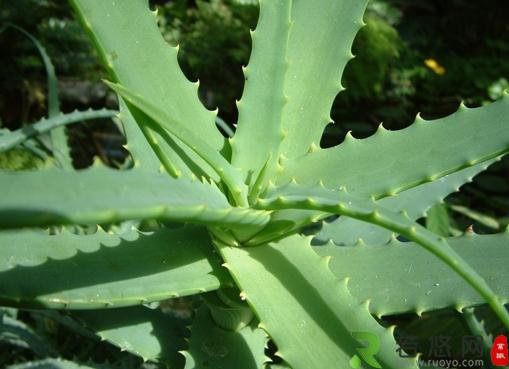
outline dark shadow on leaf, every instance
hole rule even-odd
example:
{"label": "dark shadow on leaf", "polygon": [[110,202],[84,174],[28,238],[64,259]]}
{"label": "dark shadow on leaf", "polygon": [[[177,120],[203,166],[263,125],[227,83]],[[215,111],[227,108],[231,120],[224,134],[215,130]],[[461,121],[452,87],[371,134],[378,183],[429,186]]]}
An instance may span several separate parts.
{"label": "dark shadow on leaf", "polygon": [[[49,258],[39,265],[29,266],[39,262],[40,258],[25,257],[22,249],[15,251],[24,245],[32,245],[34,239],[29,237],[21,238],[13,231],[12,242],[4,237],[3,240],[11,243],[2,246],[3,250],[0,267],[8,270],[0,272],[0,303],[17,306],[40,307],[46,306],[76,309],[134,305],[150,301],[160,300],[174,296],[198,293],[202,288],[210,290],[218,287],[226,277],[211,249],[209,236],[203,227],[185,227],[180,229],[162,229],[150,234],[140,234],[133,232],[121,237],[104,233],[88,236],[78,236],[67,233],[54,236],[40,234],[36,237],[45,237],[43,245],[48,248],[44,253],[60,260]],[[8,269],[16,256],[20,265]]]}

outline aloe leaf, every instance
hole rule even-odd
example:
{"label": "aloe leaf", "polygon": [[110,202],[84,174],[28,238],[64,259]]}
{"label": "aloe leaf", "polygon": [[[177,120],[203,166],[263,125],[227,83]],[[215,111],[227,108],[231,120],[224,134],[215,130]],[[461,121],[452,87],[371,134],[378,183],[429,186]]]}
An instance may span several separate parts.
{"label": "aloe leaf", "polygon": [[142,306],[137,306],[106,310],[73,311],[71,315],[97,334],[101,339],[107,341],[124,350],[139,356],[145,361],[150,360],[166,364],[169,368],[181,367],[183,363],[183,357],[177,352],[185,347],[186,328],[183,320],[164,313],[159,309],[152,309]]}
{"label": "aloe leaf", "polygon": [[[225,226],[231,225],[260,226],[269,221],[267,213],[249,209],[231,207],[225,197],[215,185],[201,182],[197,180],[174,179],[164,174],[148,173],[140,170],[118,171],[99,166],[95,166],[85,170],[74,173],[53,169],[34,172],[0,172],[0,189],[4,195],[0,206],[0,227],[5,228],[62,224],[101,224],[133,219],[151,219],[186,221],[194,223],[213,224]],[[45,192],[40,191],[41,182],[45,185]]]}
{"label": "aloe leaf", "polygon": [[268,210],[285,209],[299,209],[316,210],[343,215],[378,225],[397,233],[416,243],[436,256],[445,263],[468,283],[484,298],[506,327],[509,327],[509,314],[501,301],[501,297],[496,294],[482,277],[455,252],[448,244],[444,237],[438,236],[416,223],[404,213],[396,213],[388,210],[378,205],[372,200],[365,200],[348,194],[344,188],[337,191],[327,189],[322,186],[308,187],[295,184],[290,184],[278,189],[274,189],[268,193],[266,198],[258,200],[257,207]]}
{"label": "aloe leaf", "polygon": [[[485,303],[484,299],[473,288],[464,285],[464,281],[445,264],[435,262],[434,256],[414,243],[393,240],[386,244],[360,245],[352,247],[337,246],[331,243],[321,246],[315,246],[314,250],[321,256],[331,256],[330,268],[338,278],[349,278],[349,287],[353,295],[362,300],[371,300],[370,311],[377,316],[411,312],[421,313],[427,311],[451,307],[460,311],[465,307],[473,306]],[[509,256],[509,234],[477,235],[468,233],[464,236],[446,239],[453,250],[485,279],[504,303],[509,303],[509,286],[506,281],[509,277],[506,261]]]}
{"label": "aloe leaf", "polygon": [[284,184],[293,179],[304,185],[312,185],[321,179],[326,187],[333,188],[345,187],[354,195],[379,199],[405,190],[426,182],[434,181],[446,175],[500,156],[509,150],[509,126],[506,119],[509,114],[509,97],[505,97],[489,105],[473,109],[462,106],[456,113],[447,117],[431,121],[425,121],[418,117],[413,125],[405,129],[397,131],[387,131],[381,126],[376,134],[366,139],[358,140],[350,136],[340,145],[329,149],[317,150],[296,159],[284,161],[278,183]]}
{"label": "aloe leaf", "polygon": [[427,229],[436,234],[442,236],[446,237],[450,235],[450,231],[451,227],[447,206],[443,203],[438,203],[430,208],[427,213],[426,220],[425,224]]}
{"label": "aloe leaf", "polygon": [[136,122],[123,99],[119,99],[119,118],[122,124],[127,143],[126,143],[125,147],[130,153],[135,167],[139,167],[147,171],[154,172],[159,172],[161,165],[161,163],[148,142],[141,129]]}
{"label": "aloe leaf", "polygon": [[324,0],[317,6],[317,2],[309,1],[293,1],[291,17],[292,25],[289,39],[287,57],[289,65],[285,80],[285,93],[289,99],[284,108],[283,117],[283,127],[287,135],[282,144],[282,153],[287,157],[292,158],[302,155],[311,147],[319,145],[323,131],[326,125],[332,121],[329,114],[333,101],[338,93],[342,90],[341,79],[346,64],[352,57],[351,48],[355,35],[363,24],[362,18],[368,0],[351,1],[347,0]]}
{"label": "aloe leaf", "polygon": [[[484,170],[496,160],[495,159],[464,169],[431,182],[425,183],[392,196],[381,199],[377,203],[382,206],[393,211],[401,211],[405,210],[410,218],[415,220],[426,215],[429,209],[435,204],[439,203],[448,195],[453,192],[458,190],[461,185],[472,180],[475,175]],[[335,244],[353,245],[360,239],[369,244],[379,244],[387,242],[391,239],[392,232],[376,225],[356,220],[356,219],[345,217],[342,217],[330,223],[324,222],[321,231],[317,233],[315,237],[321,241],[327,241],[332,240]]]}
{"label": "aloe leaf", "polygon": [[243,181],[239,170],[231,166],[229,162],[217,151],[210,146],[192,131],[188,130],[170,116],[156,106],[151,104],[140,96],[135,94],[122,86],[117,84],[108,83],[108,85],[128,101],[139,109],[154,121],[162,128],[166,128],[189,147],[193,151],[209,164],[224,181],[230,190],[232,196],[238,205],[244,206],[247,205],[247,187]]}
{"label": "aloe leaf", "polygon": [[[172,47],[165,42],[158,28],[156,13],[150,10],[147,1],[131,0],[114,1],[80,0],[69,0],[84,29],[89,33],[102,60],[112,79],[120,83],[156,106],[161,107],[165,113],[185,125],[199,137],[206,137],[208,145],[218,152],[224,146],[224,139],[217,129],[215,122],[215,113],[206,109],[197,98],[198,85],[188,81],[180,69],[177,61],[178,47]],[[186,163],[182,160],[180,152],[168,147],[169,159],[180,172],[186,172]],[[210,168],[188,148],[183,148],[184,153],[190,156],[204,172],[210,173]]]}
{"label": "aloe leaf", "polygon": [[191,328],[191,334],[187,350],[182,352],[186,359],[185,369],[200,369],[204,368],[213,369],[237,369],[242,362],[242,369],[260,369],[264,368],[264,363],[269,359],[264,355],[264,351],[267,339],[266,333],[252,325],[245,327],[238,331],[230,331],[219,328],[211,317],[210,312],[206,305],[202,305],[198,311],[193,321]]}
{"label": "aloe leaf", "polygon": [[157,125],[152,119],[131,104],[129,104],[131,114],[135,122],[140,122],[137,128],[141,131],[152,150],[161,164],[165,171],[174,178],[184,177],[185,178],[209,178],[214,181],[219,182],[221,178],[215,173],[206,173],[186,155],[185,151],[181,147],[183,144],[175,138],[171,137],[166,130],[158,132],[151,127]]}
{"label": "aloe leaf", "polygon": [[136,305],[173,297],[189,295],[217,289],[222,284],[229,285],[229,278],[220,268],[210,246],[210,239],[205,229],[196,227],[186,227],[178,229],[161,229],[150,234],[143,234],[133,230],[123,235],[111,235],[99,229],[95,234],[82,236],[64,232],[55,236],[33,231],[0,231],[0,300],[3,304],[39,308],[43,307],[77,309],[92,309]]}
{"label": "aloe leaf", "polygon": [[278,240],[301,231],[306,226],[311,226],[312,224],[321,222],[323,218],[329,215],[319,211],[313,211],[298,209],[285,209],[274,211],[271,215],[271,219],[262,232],[252,235],[245,240],[245,244],[248,246],[262,244]]}
{"label": "aloe leaf", "polygon": [[0,135],[0,152],[8,150],[32,137],[45,133],[59,127],[69,124],[85,120],[105,118],[111,118],[119,112],[105,109],[99,110],[75,111],[71,113],[58,115],[48,118],[44,118],[35,123],[23,127],[14,131]]}
{"label": "aloe leaf", "polygon": [[348,368],[351,358],[357,354],[356,348],[363,346],[351,335],[356,332],[369,332],[378,337],[381,345],[376,360],[385,368],[417,368],[415,360],[399,357],[396,352],[397,347],[393,335],[393,328],[384,328],[373,318],[368,309],[368,303],[361,303],[350,294],[346,280],[339,281],[327,266],[327,260],[318,256],[309,245],[310,239],[295,235],[278,242],[252,247],[239,248],[216,243],[228,269],[241,290],[241,294],[254,310],[260,321],[259,327],[267,331],[278,347],[276,355],[287,361],[293,369],[326,368]]}
{"label": "aloe leaf", "polygon": [[37,49],[42,60],[45,68],[47,79],[48,107],[48,117],[52,117],[59,114],[60,111],[58,95],[58,81],[56,75],[54,66],[46,50],[36,37],[24,29],[18,26],[9,23],[9,27],[10,27],[18,31],[29,39],[34,45]]}
{"label": "aloe leaf", "polygon": [[458,205],[449,205],[451,210],[464,215],[471,219],[476,221],[485,226],[492,229],[496,230],[500,229],[500,225],[497,219],[464,206]]}
{"label": "aloe leaf", "polygon": [[479,321],[476,316],[475,312],[475,308],[465,308],[463,311],[463,316],[467,325],[474,336],[481,337],[484,351],[486,354],[491,351],[491,347],[493,346],[493,336],[487,332],[483,321]]}
{"label": "aloe leaf", "polygon": [[[48,101],[48,118],[56,117],[60,111],[58,93],[58,81],[56,75],[54,66],[44,46],[31,34],[22,28],[11,24],[11,27],[17,30],[29,38],[36,47],[41,57],[46,71],[47,79]],[[72,170],[73,168],[67,138],[64,126],[57,126],[55,129],[51,130],[50,135],[52,143],[53,156],[59,166],[66,170]]]}
{"label": "aloe leaf", "polygon": [[[284,91],[285,73],[288,67],[286,56],[286,49],[290,27],[290,16],[291,0],[286,0],[260,1],[260,15],[256,31],[251,33],[252,39],[252,50],[249,65],[244,69],[245,85],[242,100],[237,104],[239,111],[239,118],[235,137],[230,141],[232,149],[232,165],[244,169],[249,182],[253,183],[257,177],[264,164],[270,166],[267,170],[271,173],[278,157],[280,144],[283,138],[282,125],[282,111],[286,101]],[[269,157],[270,163],[265,164]]]}

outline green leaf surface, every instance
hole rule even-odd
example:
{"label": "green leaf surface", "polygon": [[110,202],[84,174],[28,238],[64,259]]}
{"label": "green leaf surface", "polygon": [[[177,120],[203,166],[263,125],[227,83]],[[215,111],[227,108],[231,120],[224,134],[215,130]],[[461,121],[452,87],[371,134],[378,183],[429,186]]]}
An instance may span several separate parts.
{"label": "green leaf surface", "polygon": [[[150,173],[139,170],[116,171],[99,165],[75,173],[52,169],[35,172],[0,172],[0,187],[3,197],[0,207],[0,227],[5,228],[62,224],[100,224],[132,219],[148,219],[152,218],[164,220],[186,221],[195,223],[214,224],[225,226],[232,225],[260,226],[268,221],[267,213],[254,210],[231,207],[225,197],[215,185],[181,178],[174,179],[165,174]],[[43,183],[45,191],[40,191]]]}
{"label": "green leaf surface", "polygon": [[242,100],[238,102],[239,116],[236,133],[231,141],[232,153],[232,165],[243,169],[248,182],[254,183],[261,169],[267,161],[269,175],[273,172],[279,152],[279,147],[283,138],[282,125],[282,111],[286,101],[284,90],[285,75],[288,65],[286,58],[286,50],[290,28],[290,16],[291,0],[260,1],[260,15],[256,31],[252,32],[252,50],[249,65],[244,69],[245,85]]}
{"label": "green leaf surface", "polygon": [[206,305],[202,305],[198,311],[193,321],[188,349],[182,353],[186,359],[185,369],[238,369],[240,364],[243,369],[264,369],[264,363],[269,359],[264,354],[267,337],[264,331],[253,326],[247,326],[238,331],[229,331],[219,328],[211,317],[210,312]]}
{"label": "green leaf surface", "polygon": [[487,332],[484,321],[479,321],[475,313],[475,308],[471,307],[463,309],[463,316],[467,325],[471,332],[473,336],[481,337],[484,351],[484,352],[487,357],[487,353],[491,351],[491,347],[493,346],[493,342],[494,340],[492,335]]}
{"label": "green leaf surface", "polygon": [[425,224],[427,229],[436,234],[446,237],[450,235],[451,223],[450,225],[449,215],[447,210],[447,206],[443,203],[438,203],[430,208],[427,214]]}
{"label": "green leaf surface", "polygon": [[333,102],[337,94],[342,90],[341,81],[343,71],[347,63],[352,57],[351,48],[355,35],[363,24],[362,18],[368,0],[323,0],[319,2],[297,0],[292,2],[291,20],[292,24],[288,45],[287,57],[289,65],[285,80],[285,94],[288,98],[288,103],[284,106],[283,119],[283,127],[287,135],[282,144],[282,152],[286,157],[293,158],[304,154],[313,144],[319,146],[322,134],[326,125],[331,122],[330,111]]}
{"label": "green leaf surface", "polygon": [[139,167],[149,172],[158,173],[161,167],[161,163],[157,156],[152,148],[132,115],[123,99],[119,98],[119,118],[122,124],[127,142],[125,146],[130,153],[135,167]]}
{"label": "green leaf surface", "polygon": [[191,226],[178,229],[161,229],[151,234],[143,234],[133,230],[123,235],[112,235],[100,230],[91,235],[77,235],[65,232],[54,236],[34,231],[0,231],[0,303],[7,305],[41,308],[46,307],[54,308],[87,309],[136,305],[178,296],[189,295],[216,289],[221,285],[230,283],[227,274],[220,268],[210,243],[210,239],[205,229]]}
{"label": "green leaf surface", "polygon": [[165,364],[170,368],[181,367],[183,363],[183,357],[177,352],[185,347],[186,328],[184,321],[163,312],[159,309],[152,309],[141,306],[105,310],[73,311],[71,315],[80,321],[87,327],[92,330],[103,340],[107,341],[124,350],[139,356],[145,361],[150,360]]}
{"label": "green leaf surface", "polygon": [[[469,168],[464,169],[431,182],[425,183],[392,196],[381,199],[377,203],[382,206],[393,211],[401,211],[405,210],[410,218],[414,220],[426,215],[427,211],[434,205],[442,201],[446,196],[455,191],[462,185],[467,182],[471,181],[473,177],[493,163],[495,159]],[[330,223],[324,222],[321,231],[314,236],[319,240],[325,242],[330,240],[339,245],[353,245],[360,239],[369,244],[379,244],[388,242],[391,239],[392,233],[386,229],[369,223],[346,217],[342,217]]]}
{"label": "green leaf surface", "polygon": [[416,223],[404,213],[395,213],[376,204],[374,200],[365,200],[351,195],[343,188],[337,191],[327,189],[321,185],[311,187],[301,186],[295,183],[279,188],[274,188],[263,198],[258,200],[257,207],[264,209],[302,209],[323,211],[329,213],[343,215],[378,225],[397,233],[418,244],[444,262],[467,282],[483,297],[507,328],[509,328],[509,313],[504,306],[500,298],[480,275],[449,246],[446,239],[433,233]]}
{"label": "green leaf surface", "polygon": [[368,311],[366,304],[362,304],[350,294],[345,280],[339,281],[328,268],[326,259],[320,257],[314,252],[309,244],[310,240],[296,234],[279,242],[253,247],[240,248],[217,244],[226,266],[241,289],[242,295],[251,306],[261,321],[260,327],[268,332],[277,345],[278,350],[276,354],[288,362],[293,369],[326,368],[348,368],[350,360],[356,353],[361,344],[352,336],[352,332],[369,332],[379,337],[381,346],[377,359],[385,368],[416,368],[414,360],[401,358],[396,353],[396,344],[392,334],[394,330],[381,327]]}
{"label": "green leaf surface", "polygon": [[44,118],[35,123],[23,127],[11,132],[0,135],[0,152],[8,150],[32,137],[45,133],[59,127],[81,121],[93,119],[110,118],[117,114],[119,112],[105,109],[99,110],[75,111],[71,113],[56,115],[50,118]]}
{"label": "green leaf surface", "polygon": [[[197,91],[199,86],[188,81],[180,69],[177,60],[178,48],[167,45],[158,28],[156,13],[150,10],[147,1],[131,0],[100,1],[96,0],[69,0],[83,27],[91,36],[92,40],[112,78],[156,106],[160,107],[165,113],[191,130],[200,137],[206,138],[209,145],[217,151],[223,147],[224,141],[215,124],[215,112],[209,111],[199,101]],[[206,173],[210,173],[210,168],[188,148],[177,149],[183,145],[179,141],[176,146],[168,149],[169,159],[179,172],[187,172],[187,165],[181,157],[190,155]],[[137,124],[144,124],[139,120]]]}
{"label": "green leaf surface", "polygon": [[[331,256],[330,268],[338,278],[349,278],[349,287],[353,295],[361,300],[371,300],[370,311],[378,316],[410,312],[421,312],[450,307],[457,308],[460,312],[463,307],[477,305],[485,303],[484,299],[470,286],[465,286],[463,279],[443,263],[436,262],[435,257],[413,242],[401,242],[393,240],[387,244],[366,245],[351,247],[338,246],[330,243],[322,246],[315,246],[314,250],[321,256]],[[509,233],[492,235],[481,235],[470,234],[460,237],[447,239],[452,249],[485,279],[504,303],[509,302],[509,271],[506,266],[509,255]]]}
{"label": "green leaf surface", "polygon": [[431,121],[425,121],[418,117],[415,123],[406,129],[395,131],[387,131],[381,126],[376,134],[366,139],[358,140],[349,135],[341,145],[332,148],[315,151],[295,159],[285,161],[277,183],[285,184],[293,178],[299,183],[305,185],[313,185],[321,179],[326,187],[336,189],[342,186],[346,187],[351,194],[379,199],[405,190],[426,182],[430,182],[446,175],[500,156],[509,150],[509,97],[505,97],[489,105],[473,109],[462,106],[456,113],[444,118]]}
{"label": "green leaf surface", "polygon": [[[211,166],[214,170],[223,180],[230,190],[237,204],[243,206],[247,205],[247,187],[244,183],[239,170],[231,166],[229,162],[216,150],[194,132],[189,130],[179,122],[175,120],[163,110],[147,101],[140,95],[134,93],[123,86],[118,84],[108,83],[108,85],[123,97],[127,101],[132,104],[144,114],[145,114],[157,124],[157,127],[152,127],[162,135],[166,129],[185,144],[194,152]],[[142,125],[142,129],[146,128]]]}

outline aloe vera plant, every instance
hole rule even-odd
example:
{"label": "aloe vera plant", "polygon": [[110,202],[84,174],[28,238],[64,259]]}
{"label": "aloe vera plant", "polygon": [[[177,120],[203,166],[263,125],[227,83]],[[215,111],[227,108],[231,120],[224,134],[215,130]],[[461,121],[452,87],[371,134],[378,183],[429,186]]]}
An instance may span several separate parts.
{"label": "aloe vera plant", "polygon": [[[354,37],[361,26],[367,0],[260,0],[260,18],[252,37],[252,56],[244,72],[246,81],[235,135],[226,141],[215,126],[215,112],[206,110],[197,97],[197,84],[187,81],[177,65],[178,48],[167,46],[159,32],[155,13],[142,0],[69,0],[78,18],[90,36],[111,78],[106,83],[119,94],[121,118],[134,164],[129,170],[113,170],[97,164],[80,172],[66,166],[31,172],[0,172],[0,225],[0,302],[4,305],[28,308],[66,309],[100,337],[142,357],[178,367],[185,356],[185,368],[261,368],[270,364],[264,350],[269,339],[277,345],[276,355],[293,369],[361,367],[418,368],[417,359],[398,356],[393,327],[385,327],[374,317],[447,308],[463,309],[487,303],[509,329],[507,267],[509,234],[485,235],[468,234],[455,238],[443,238],[415,222],[434,205],[509,151],[508,97],[482,108],[470,109],[462,105],[454,115],[428,122],[418,117],[408,129],[387,132],[381,125],[376,135],[359,141],[350,135],[337,147],[323,149],[318,146],[335,96],[343,89],[340,83]],[[203,293],[205,302],[194,315],[187,344],[179,322],[145,306],[155,301]],[[155,218],[162,225],[152,232],[103,230],[100,226],[94,234],[79,235],[64,229],[50,234],[33,227],[61,225],[106,224]],[[335,214],[341,216],[310,237],[302,235],[301,229]],[[362,348],[367,335],[377,336],[378,347]],[[6,142],[18,142],[8,134],[0,139]],[[325,241],[325,246],[310,242],[314,239]],[[400,235],[411,242],[401,242],[394,236]]]}

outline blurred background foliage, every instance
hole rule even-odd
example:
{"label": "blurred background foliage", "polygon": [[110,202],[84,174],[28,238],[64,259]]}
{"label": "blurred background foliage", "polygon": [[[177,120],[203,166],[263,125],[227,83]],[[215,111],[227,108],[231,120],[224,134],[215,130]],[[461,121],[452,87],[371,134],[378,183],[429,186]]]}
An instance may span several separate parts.
{"label": "blurred background foliage", "polygon": [[[355,137],[367,137],[374,133],[381,121],[386,129],[396,130],[410,125],[419,111],[426,120],[454,113],[462,100],[468,107],[480,106],[498,99],[509,85],[509,5],[506,0],[484,0],[481,5],[473,0],[371,0],[365,18],[367,25],[358,33],[353,46],[354,59],[347,65],[342,82],[348,88],[337,96],[331,111],[333,121],[325,129],[321,144],[324,148],[339,144],[350,129]],[[45,116],[47,109],[45,69],[31,40],[6,25],[15,24],[33,34],[46,48],[55,66],[59,81],[59,96],[63,112],[85,108],[116,107],[116,97],[99,81],[105,74],[86,36],[74,19],[67,2],[55,0],[2,0],[0,8],[0,129],[14,129]],[[244,80],[241,67],[248,63],[251,46],[250,30],[255,28],[258,15],[257,2],[250,0],[151,0],[151,6],[158,9],[159,24],[162,35],[172,45],[179,45],[179,61],[186,76],[193,81],[200,80],[199,96],[209,109],[219,108],[219,116],[234,129],[237,118],[236,99],[241,99]],[[509,222],[509,162],[506,158],[447,198],[446,204],[435,207],[432,212],[435,228],[445,235],[458,234],[472,224],[478,233],[500,232]],[[87,167],[96,156],[111,166],[120,166],[126,155],[122,147],[124,140],[117,126],[111,120],[75,124],[67,129],[75,168]],[[30,150],[17,148],[0,156],[0,168],[32,169],[45,164]],[[19,316],[46,335],[52,335],[56,326],[51,318],[21,312]],[[119,353],[106,353],[107,360],[128,360]],[[71,342],[62,345],[77,345],[74,336],[67,336]],[[451,314],[455,326],[466,327]],[[127,367],[141,366],[136,360]],[[91,348],[97,343],[86,341]],[[321,60],[316,60],[317,69]]]}

